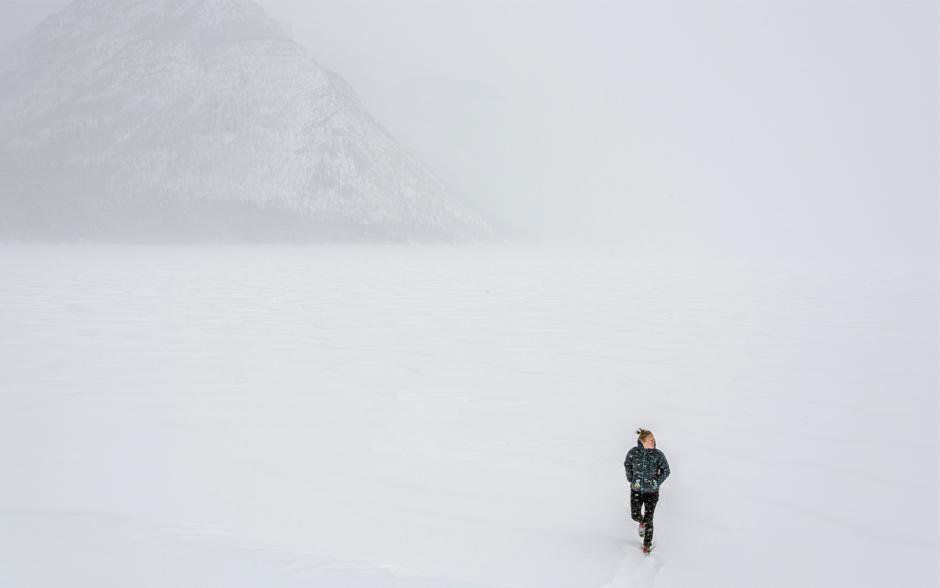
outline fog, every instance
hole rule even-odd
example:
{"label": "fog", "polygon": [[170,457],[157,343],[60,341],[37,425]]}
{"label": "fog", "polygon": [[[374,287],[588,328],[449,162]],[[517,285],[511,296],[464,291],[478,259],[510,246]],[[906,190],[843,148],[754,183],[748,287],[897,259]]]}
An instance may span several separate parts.
{"label": "fog", "polygon": [[833,249],[864,254],[895,248],[899,251],[934,250],[937,214],[937,23],[935,3],[851,2],[591,2],[318,2],[316,15],[300,1],[268,2],[271,12],[291,18],[296,35],[352,80],[377,113],[458,185],[499,214],[541,234],[598,235],[657,248],[675,246]]}
{"label": "fog", "polygon": [[830,249],[866,254],[887,248],[907,251],[936,248],[937,194],[937,12],[933,2],[553,2],[377,2],[319,1],[315,14],[301,1],[268,2],[271,12],[291,19],[296,35],[351,79],[377,113],[458,185],[497,213],[543,234],[600,235],[655,247],[686,246]]}
{"label": "fog", "polygon": [[[534,238],[615,243],[636,251],[688,250],[740,253],[857,256],[934,256],[938,247],[938,18],[936,2],[843,1],[657,2],[593,0],[538,2],[527,0],[474,1],[266,0],[259,2],[322,64],[348,79],[373,114],[457,192],[515,231]],[[67,1],[5,1],[0,34],[9,40],[23,33]]]}

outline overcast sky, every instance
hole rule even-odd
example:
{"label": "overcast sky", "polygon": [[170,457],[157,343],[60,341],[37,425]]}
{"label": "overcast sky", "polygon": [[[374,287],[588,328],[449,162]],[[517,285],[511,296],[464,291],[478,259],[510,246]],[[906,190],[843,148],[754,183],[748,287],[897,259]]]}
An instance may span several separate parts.
{"label": "overcast sky", "polygon": [[[316,59],[348,79],[378,118],[457,189],[495,216],[532,233],[617,241],[634,248],[878,254],[937,253],[938,201],[938,100],[938,19],[936,1],[761,0],[672,2],[665,0],[261,0],[261,4],[311,50]],[[64,0],[1,0],[0,32],[6,40],[24,33],[47,14],[69,3]]]}

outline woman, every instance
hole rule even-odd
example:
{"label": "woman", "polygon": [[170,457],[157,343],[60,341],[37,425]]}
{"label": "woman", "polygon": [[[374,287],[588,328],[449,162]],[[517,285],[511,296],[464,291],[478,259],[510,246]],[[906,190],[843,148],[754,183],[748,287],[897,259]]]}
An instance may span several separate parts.
{"label": "woman", "polygon": [[[643,540],[643,552],[648,554],[651,550],[653,533],[653,514],[659,498],[659,489],[670,473],[669,465],[664,454],[655,447],[655,439],[651,431],[639,428],[637,446],[630,449],[626,456],[624,464],[627,478],[631,488],[631,515],[633,520],[639,523],[639,532]],[[645,507],[641,517],[641,507]]]}

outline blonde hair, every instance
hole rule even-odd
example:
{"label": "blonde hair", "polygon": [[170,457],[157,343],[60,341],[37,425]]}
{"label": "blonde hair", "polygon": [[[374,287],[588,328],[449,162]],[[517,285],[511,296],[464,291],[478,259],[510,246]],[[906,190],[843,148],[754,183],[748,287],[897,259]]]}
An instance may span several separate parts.
{"label": "blonde hair", "polygon": [[642,442],[654,434],[650,431],[642,428],[638,428],[636,432],[639,436],[639,440]]}

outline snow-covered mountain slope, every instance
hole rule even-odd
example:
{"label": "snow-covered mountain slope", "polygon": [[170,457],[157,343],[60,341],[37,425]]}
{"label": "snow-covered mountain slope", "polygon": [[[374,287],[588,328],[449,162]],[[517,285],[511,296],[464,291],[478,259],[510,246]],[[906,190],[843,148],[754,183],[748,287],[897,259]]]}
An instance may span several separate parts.
{"label": "snow-covered mountain slope", "polygon": [[486,233],[487,223],[406,150],[365,110],[353,90],[337,75],[318,65],[301,45],[288,38],[259,6],[248,0],[78,0],[1,53],[0,69],[0,234],[86,235],[125,239],[171,236],[183,238],[374,238],[387,239],[456,238]]}

